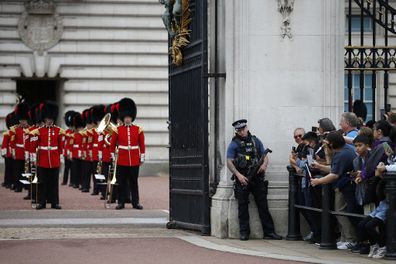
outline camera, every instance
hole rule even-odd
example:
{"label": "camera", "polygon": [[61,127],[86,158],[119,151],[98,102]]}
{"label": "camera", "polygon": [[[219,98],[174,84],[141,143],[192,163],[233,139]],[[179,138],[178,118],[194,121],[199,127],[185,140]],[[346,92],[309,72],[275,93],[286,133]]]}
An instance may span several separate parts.
{"label": "camera", "polygon": [[318,131],[318,127],[312,126],[311,131],[313,132],[317,132]]}
{"label": "camera", "polygon": [[292,148],[292,152],[296,153],[294,152],[296,152],[296,147],[294,145]]}

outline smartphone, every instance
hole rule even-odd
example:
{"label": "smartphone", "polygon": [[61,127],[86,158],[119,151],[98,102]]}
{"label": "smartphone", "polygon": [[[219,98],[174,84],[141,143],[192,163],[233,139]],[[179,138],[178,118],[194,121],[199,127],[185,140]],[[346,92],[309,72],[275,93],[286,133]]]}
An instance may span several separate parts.
{"label": "smartphone", "polygon": [[318,128],[319,127],[312,126],[311,131],[313,132],[317,132]]}
{"label": "smartphone", "polygon": [[383,142],[385,143],[382,143],[382,145],[386,153],[390,153],[392,156],[394,153],[394,152],[390,146],[387,142]]}
{"label": "smartphone", "polygon": [[292,148],[292,152],[296,153],[294,152],[296,152],[296,147],[294,145]]}

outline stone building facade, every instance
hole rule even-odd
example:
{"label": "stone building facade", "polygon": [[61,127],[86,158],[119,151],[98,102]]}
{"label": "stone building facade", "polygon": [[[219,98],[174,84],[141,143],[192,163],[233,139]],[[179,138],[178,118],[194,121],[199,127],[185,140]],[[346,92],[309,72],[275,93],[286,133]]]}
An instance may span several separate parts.
{"label": "stone building facade", "polygon": [[[52,99],[60,105],[60,114],[72,109],[80,111],[94,104],[109,104],[127,96],[134,99],[138,108],[138,115],[136,123],[144,127],[147,146],[147,163],[151,165],[143,169],[148,174],[167,173],[168,151],[168,132],[166,123],[168,115],[168,79],[167,33],[163,26],[161,18],[162,6],[155,0],[108,0],[104,1],[88,0],[61,0],[49,1],[45,0],[25,1],[0,1],[0,131],[5,129],[4,117],[14,108],[18,93],[30,99]],[[60,115],[58,120],[63,122]]]}

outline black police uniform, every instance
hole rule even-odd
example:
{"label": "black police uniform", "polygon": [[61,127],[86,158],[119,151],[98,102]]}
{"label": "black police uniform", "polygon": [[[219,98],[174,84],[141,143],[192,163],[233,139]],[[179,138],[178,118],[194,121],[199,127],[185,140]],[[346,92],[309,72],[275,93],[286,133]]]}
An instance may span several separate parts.
{"label": "black police uniform", "polygon": [[[269,238],[279,239],[280,237],[274,233],[274,223],[271,215],[268,209],[268,203],[267,199],[268,189],[268,181],[265,180],[264,173],[261,173],[249,178],[249,182],[247,186],[242,186],[236,177],[234,175],[235,181],[234,190],[236,199],[238,200],[238,213],[240,229],[241,239],[247,239],[250,233],[248,203],[249,205],[249,194],[252,193],[256,202],[264,233],[264,238],[269,235]],[[258,145],[258,140],[255,136],[251,136],[250,133],[246,138],[242,138],[237,135],[232,139],[238,144],[237,152],[238,158],[234,160],[234,165],[239,172],[246,177],[248,177],[248,172],[254,162],[258,162],[260,159]]]}

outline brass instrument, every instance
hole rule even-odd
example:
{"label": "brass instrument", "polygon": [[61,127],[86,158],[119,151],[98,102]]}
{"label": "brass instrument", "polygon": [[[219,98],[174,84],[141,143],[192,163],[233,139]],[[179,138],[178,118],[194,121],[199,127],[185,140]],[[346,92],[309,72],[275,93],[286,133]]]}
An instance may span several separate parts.
{"label": "brass instrument", "polygon": [[111,114],[109,113],[108,112],[100,122],[97,128],[97,132],[100,133],[102,133],[106,131],[108,133],[105,137],[104,139],[107,144],[110,145],[109,138],[113,133],[117,133],[118,131],[117,126],[111,122]]}
{"label": "brass instrument", "polygon": [[[112,198],[113,194],[113,188],[117,181],[116,178],[117,167],[118,153],[118,148],[116,148],[115,153],[115,157],[111,166],[109,169],[108,179],[107,179],[105,195],[105,200],[104,204],[105,208],[110,208]],[[107,134],[104,139],[106,143],[106,144],[110,145],[109,138],[113,133],[117,133],[118,131],[117,126],[111,122],[111,114],[109,113],[108,112],[100,122],[97,128],[97,132],[100,133],[107,132]]]}
{"label": "brass instrument", "polygon": [[[34,167],[32,167],[32,172],[31,170],[32,175],[31,186],[30,195],[31,193],[31,205],[33,209],[35,209],[39,203],[38,199],[38,195],[39,191],[38,187],[39,181],[38,183],[37,168],[37,162],[36,162]],[[34,201],[33,196],[33,184],[35,184],[35,190],[36,188],[35,197],[35,203],[32,201]],[[38,154],[37,152],[36,156]]]}

